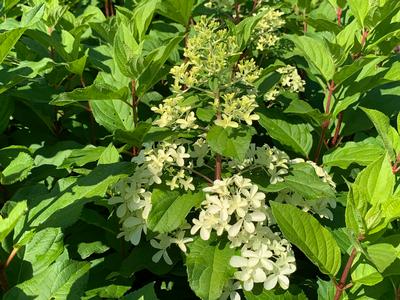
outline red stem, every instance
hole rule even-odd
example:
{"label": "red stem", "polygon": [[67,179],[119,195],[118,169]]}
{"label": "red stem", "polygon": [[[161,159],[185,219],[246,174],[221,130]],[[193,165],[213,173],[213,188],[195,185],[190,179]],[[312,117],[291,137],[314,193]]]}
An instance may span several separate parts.
{"label": "red stem", "polygon": [[334,146],[336,145],[338,140],[341,127],[343,119],[343,111],[338,114],[338,120],[335,131],[334,136],[332,140],[332,146]]}
{"label": "red stem", "polygon": [[[314,162],[317,162],[319,158],[324,140],[326,132],[326,131],[329,126],[330,121],[329,120],[325,120],[322,124],[321,126],[322,130],[319,142],[317,148],[314,160]],[[325,113],[329,115],[332,96],[335,88],[335,84],[333,80],[329,83],[328,88],[328,94],[327,101],[325,109]]]}
{"label": "red stem", "polygon": [[334,298],[334,300],[339,300],[344,290],[345,290],[347,278],[354,260],[357,254],[357,252],[355,248],[353,248],[353,249],[348,260],[344,269],[341,277],[339,282],[336,286],[336,292]]}
{"label": "red stem", "polygon": [[110,8],[110,16],[114,16],[114,12],[112,0],[110,0],[109,4]]}
{"label": "red stem", "polygon": [[235,11],[235,22],[238,23],[239,23],[240,19],[240,4],[237,2],[236,1],[234,5]]}
{"label": "red stem", "polygon": [[16,255],[19,249],[20,248],[13,248],[13,249],[9,255],[5,263],[0,265],[0,285],[3,291],[7,291],[9,287],[7,277],[6,272],[5,272],[9,265]]}
{"label": "red stem", "polygon": [[343,8],[339,7],[337,9],[337,22],[338,26],[340,26],[341,28],[342,23],[341,25],[342,10],[342,9]]}
{"label": "red stem", "polygon": [[110,16],[109,7],[109,1],[107,0],[105,0],[105,5],[104,3],[105,9],[105,13],[106,17],[109,17]]}
{"label": "red stem", "polygon": [[253,3],[252,12],[254,12],[258,4],[258,0],[253,0]]}
{"label": "red stem", "polygon": [[362,35],[361,41],[361,45],[363,48],[365,44],[369,33],[367,29],[364,29]]}

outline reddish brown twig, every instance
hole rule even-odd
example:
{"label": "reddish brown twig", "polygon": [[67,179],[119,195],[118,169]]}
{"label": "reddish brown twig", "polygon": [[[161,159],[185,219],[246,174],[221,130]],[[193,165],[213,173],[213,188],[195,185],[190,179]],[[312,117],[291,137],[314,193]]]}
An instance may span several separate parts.
{"label": "reddish brown twig", "polygon": [[334,298],[334,300],[339,300],[343,292],[348,286],[349,285],[346,285],[347,278],[354,260],[357,254],[357,251],[354,247],[353,249],[348,260],[344,269],[341,277],[339,282],[336,286],[336,292]]}
{"label": "reddish brown twig", "polygon": [[343,24],[341,23],[342,13],[342,9],[343,8],[339,7],[337,9],[336,15],[337,13],[337,22],[338,26],[342,27],[340,26]]}
{"label": "reddish brown twig", "polygon": [[343,119],[343,111],[338,114],[338,120],[335,131],[334,136],[332,139],[332,143],[331,141],[332,146],[335,146],[337,144],[340,132]]}
{"label": "reddish brown twig", "polygon": [[16,255],[19,249],[20,248],[13,248],[13,249],[9,255],[5,263],[0,265],[0,284],[1,288],[3,291],[7,291],[9,289],[8,278],[7,280],[6,270]]}
{"label": "reddish brown twig", "polygon": [[[322,148],[322,146],[324,142],[325,136],[328,126],[329,128],[330,121],[326,120],[322,123],[321,127],[322,129],[320,139],[317,148],[314,160],[314,162],[317,162],[319,158]],[[325,109],[325,113],[329,115],[331,103],[333,93],[335,89],[335,84],[333,80],[329,83],[328,88],[328,92],[327,101]]]}

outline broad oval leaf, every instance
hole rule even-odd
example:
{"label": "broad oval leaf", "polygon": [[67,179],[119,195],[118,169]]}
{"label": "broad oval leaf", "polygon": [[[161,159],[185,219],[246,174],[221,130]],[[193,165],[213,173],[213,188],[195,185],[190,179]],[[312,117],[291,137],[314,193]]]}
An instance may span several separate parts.
{"label": "broad oval leaf", "polygon": [[228,244],[223,245],[219,243],[204,240],[197,238],[194,242],[189,245],[189,254],[187,255],[186,262],[189,284],[197,296],[204,300],[214,300],[219,299],[223,291],[224,285],[233,276],[234,268],[229,265],[230,258],[236,253],[234,249],[230,248]]}
{"label": "broad oval leaf", "polygon": [[348,168],[353,162],[362,166],[366,166],[373,162],[379,158],[384,154],[385,150],[379,142],[375,138],[371,137],[359,142],[347,142],[343,147],[335,149],[334,151],[324,155],[323,160],[324,166],[337,166],[343,169]]}
{"label": "broad oval leaf", "polygon": [[331,233],[325,228],[311,215],[289,204],[283,204],[270,201],[272,212],[282,232],[287,239],[294,244],[315,264],[319,267],[320,271],[333,277],[336,275],[340,268],[341,262],[341,258],[340,249]]}
{"label": "broad oval leaf", "polygon": [[184,195],[180,196],[178,192],[174,191],[166,191],[155,189],[152,194],[152,207],[148,219],[148,227],[153,231],[164,233],[170,232],[176,229],[185,222],[185,218],[193,207],[199,205],[204,199],[204,194],[201,192],[194,194],[190,192]]}
{"label": "broad oval leaf", "polygon": [[264,127],[272,138],[278,141],[282,144],[289,147],[293,151],[303,156],[307,158],[312,146],[313,140],[312,136],[310,132],[311,126],[307,124],[303,123],[291,123],[282,117],[271,111],[266,111],[259,112],[260,119],[259,121],[260,125]]}
{"label": "broad oval leaf", "polygon": [[225,128],[218,126],[212,126],[207,135],[207,141],[213,151],[222,155],[236,159],[240,161],[244,159],[247,152],[249,148],[252,136],[255,131],[252,127],[230,128]]}

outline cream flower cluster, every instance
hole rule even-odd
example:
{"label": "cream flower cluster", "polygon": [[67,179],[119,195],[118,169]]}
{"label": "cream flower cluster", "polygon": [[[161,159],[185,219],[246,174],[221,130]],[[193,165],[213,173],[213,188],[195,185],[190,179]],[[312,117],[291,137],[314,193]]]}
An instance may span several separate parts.
{"label": "cream flower cluster", "polygon": [[[188,70],[195,73],[195,82],[198,84],[206,83],[212,77],[223,75],[225,81],[229,81],[231,73],[227,72],[232,68],[232,63],[231,58],[239,53],[238,45],[236,41],[236,37],[230,34],[227,29],[220,29],[220,23],[213,19],[209,20],[206,16],[201,16],[197,23],[193,27],[193,34],[188,38],[186,47],[184,51],[184,56],[186,60],[180,68],[180,72],[174,72],[175,80],[185,78],[184,76],[177,76]],[[180,80],[179,84],[188,85],[186,81]]]}
{"label": "cream flower cluster", "polygon": [[267,6],[260,7],[262,17],[259,21],[255,27],[254,32],[254,37],[253,39],[256,44],[256,50],[263,51],[269,48],[276,46],[280,38],[279,35],[279,29],[286,23],[281,17],[284,13],[280,11]]}
{"label": "cream flower cluster", "polygon": [[[238,175],[222,180],[215,180],[213,185],[202,190],[206,193],[206,198],[202,203],[202,207],[198,219],[193,219],[193,226],[191,230],[191,235],[200,231],[200,237],[204,240],[208,240],[214,230],[218,236],[226,233],[232,248],[241,247],[240,256],[232,256],[230,264],[239,270],[234,275],[246,291],[253,289],[254,283],[264,283],[264,288],[273,289],[278,282],[282,288],[287,288],[289,281],[287,275],[295,271],[294,257],[289,243],[272,232],[269,228],[271,219],[268,208],[265,204],[265,194],[258,191],[258,186],[253,184],[251,180]],[[238,298],[234,290],[229,293]]]}
{"label": "cream flower cluster", "polygon": [[244,231],[250,234],[254,232],[256,223],[265,221],[267,218],[267,214],[264,202],[265,194],[258,191],[258,186],[251,183],[251,180],[238,175],[233,176],[233,177],[221,180],[215,180],[213,185],[202,190],[206,193],[206,198],[202,203],[203,208],[200,212],[198,219],[193,219],[194,225],[191,230],[191,235],[200,230],[200,237],[204,240],[208,240],[213,230],[220,236],[227,231],[229,239],[237,236],[239,232]]}
{"label": "cream flower cluster", "polygon": [[286,240],[280,238],[277,234],[272,232],[268,227],[263,226],[259,226],[257,230],[246,244],[242,247],[240,256],[233,256],[230,261],[231,265],[239,269],[234,275],[236,279],[243,283],[243,289],[249,291],[253,289],[255,283],[263,283],[265,290],[272,290],[278,283],[283,290],[289,288],[289,280],[288,276],[296,271],[295,258],[290,243]]}
{"label": "cream flower cluster", "polygon": [[[195,190],[192,182],[193,178],[185,172],[183,168],[185,164],[185,160],[190,157],[183,145],[162,142],[156,146],[154,145],[148,145],[140,153],[139,155],[131,160],[137,164],[134,174],[127,178],[120,180],[114,187],[115,195],[109,199],[109,204],[119,204],[115,214],[120,218],[121,228],[121,232],[118,236],[136,245],[140,242],[142,232],[146,234],[147,230],[147,220],[152,206],[150,189],[152,185],[162,183],[161,177],[166,173],[173,177],[165,183],[172,189],[179,188],[189,190]],[[178,172],[174,173],[177,168]],[[170,172],[163,172],[166,170]]]}
{"label": "cream flower cluster", "polygon": [[151,110],[161,115],[160,118],[154,121],[153,124],[157,125],[160,127],[170,127],[173,131],[179,128],[183,130],[190,129],[197,129],[198,125],[195,123],[197,119],[193,111],[191,111],[191,106],[185,106],[183,103],[184,97],[180,95],[176,95],[166,99],[157,107],[152,107]]}
{"label": "cream flower cluster", "polygon": [[253,114],[253,110],[258,107],[256,100],[256,94],[244,95],[239,97],[234,93],[227,93],[222,95],[223,102],[221,103],[222,109],[222,114],[221,119],[215,121],[214,123],[219,126],[226,128],[227,127],[237,128],[239,126],[239,122],[243,120],[249,125],[252,125],[252,122],[258,120],[259,118],[258,114]]}
{"label": "cream flower cluster", "polygon": [[266,144],[257,148],[255,144],[251,144],[249,149],[244,160],[240,162],[236,161],[231,161],[228,163],[231,168],[236,168],[243,171],[248,168],[262,168],[265,172],[269,174],[270,178],[270,183],[275,184],[284,180],[283,176],[288,173],[290,162],[289,156],[285,152],[280,150],[275,147],[272,148],[267,145]]}
{"label": "cream flower cluster", "polygon": [[275,100],[278,95],[283,91],[288,91],[294,93],[303,92],[304,90],[305,81],[299,75],[296,68],[292,66],[288,65],[275,70],[280,74],[281,74],[281,78],[279,82],[269,91],[263,96],[266,101],[271,101]]}

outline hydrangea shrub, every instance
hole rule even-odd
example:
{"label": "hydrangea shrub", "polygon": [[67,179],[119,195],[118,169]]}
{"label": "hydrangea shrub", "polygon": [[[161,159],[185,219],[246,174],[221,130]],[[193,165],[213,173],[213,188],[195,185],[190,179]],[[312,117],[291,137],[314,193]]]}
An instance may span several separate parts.
{"label": "hydrangea shrub", "polygon": [[400,253],[399,225],[400,211],[398,181],[399,163],[400,2],[388,0],[170,0],[94,1],[4,1],[0,6],[0,196],[2,204],[0,223],[0,286],[3,299],[178,299],[230,300],[249,299],[397,299],[400,295],[399,265]]}

